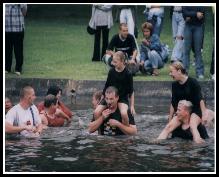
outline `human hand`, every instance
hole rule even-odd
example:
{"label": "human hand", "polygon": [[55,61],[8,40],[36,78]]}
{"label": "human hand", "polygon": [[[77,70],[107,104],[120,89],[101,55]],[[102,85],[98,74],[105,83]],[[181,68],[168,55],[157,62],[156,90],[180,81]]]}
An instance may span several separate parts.
{"label": "human hand", "polygon": [[203,13],[201,12],[197,12],[197,17],[200,21],[203,17]]}
{"label": "human hand", "polygon": [[146,39],[143,39],[142,41],[146,46],[150,45],[150,41]]}
{"label": "human hand", "polygon": [[35,127],[29,126],[24,126],[24,128],[22,129],[29,131],[30,132],[34,132],[35,131]]}
{"label": "human hand", "polygon": [[109,122],[110,126],[112,126],[117,127],[120,122],[114,119],[110,119]]}
{"label": "human hand", "polygon": [[191,20],[191,17],[186,17],[186,20],[185,21],[187,22]]}
{"label": "human hand", "polygon": [[111,113],[111,110],[109,109],[105,109],[102,113],[102,115],[104,120],[108,118]]}
{"label": "human hand", "polygon": [[132,115],[135,115],[136,113],[134,106],[131,106],[130,109]]}

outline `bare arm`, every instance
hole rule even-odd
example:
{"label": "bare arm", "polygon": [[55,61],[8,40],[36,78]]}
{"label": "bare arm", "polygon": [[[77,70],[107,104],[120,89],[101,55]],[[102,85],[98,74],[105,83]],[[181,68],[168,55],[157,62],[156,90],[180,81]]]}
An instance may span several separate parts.
{"label": "bare arm", "polygon": [[181,123],[176,116],[166,125],[166,126],[160,134],[157,139],[160,139],[158,140],[163,139],[167,139],[169,134],[178,127]]}
{"label": "bare arm", "polygon": [[134,106],[134,90],[130,98],[130,107],[132,115],[136,114]]}
{"label": "bare arm", "polygon": [[5,122],[5,132],[8,133],[12,133],[10,134],[17,133],[18,133],[24,130],[31,131],[33,130],[32,127],[26,126],[14,126],[7,122]]}
{"label": "bare arm", "polygon": [[132,59],[135,60],[137,56],[138,52],[139,51],[135,50],[133,52]]}
{"label": "bare arm", "polygon": [[60,116],[67,120],[67,121],[71,121],[70,120],[69,116],[62,111],[62,110],[57,108],[55,114],[55,115]]}
{"label": "bare arm", "polygon": [[119,128],[124,134],[129,135],[136,135],[137,133],[137,129],[136,125],[133,125],[129,124],[129,126],[127,126],[118,121],[114,119],[110,119],[109,122],[111,126],[115,126]]}
{"label": "bare arm", "polygon": [[171,103],[170,108],[170,112],[169,113],[168,122],[170,122],[172,120],[174,113],[175,112],[173,107]]}
{"label": "bare arm", "polygon": [[114,53],[116,53],[111,50],[106,50],[106,54],[113,56]]}
{"label": "bare arm", "polygon": [[103,122],[104,120],[103,116],[101,115],[99,118],[94,121],[89,123],[88,128],[89,133],[92,133],[96,131],[100,126]]}

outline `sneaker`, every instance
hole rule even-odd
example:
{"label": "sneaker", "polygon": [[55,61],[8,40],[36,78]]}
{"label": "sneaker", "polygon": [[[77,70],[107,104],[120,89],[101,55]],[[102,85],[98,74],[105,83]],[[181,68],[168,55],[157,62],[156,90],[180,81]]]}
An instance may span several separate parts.
{"label": "sneaker", "polygon": [[203,75],[199,75],[198,78],[199,79],[204,79],[204,76]]}
{"label": "sneaker", "polygon": [[17,71],[14,73],[19,76],[21,75],[21,73]]}

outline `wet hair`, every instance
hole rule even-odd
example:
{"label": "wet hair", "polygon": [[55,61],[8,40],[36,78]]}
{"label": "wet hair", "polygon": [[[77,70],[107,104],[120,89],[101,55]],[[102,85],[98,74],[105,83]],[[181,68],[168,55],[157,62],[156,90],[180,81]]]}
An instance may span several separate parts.
{"label": "wet hair", "polygon": [[115,96],[118,97],[119,96],[118,89],[117,88],[113,86],[110,86],[106,89],[105,94],[108,94],[115,93]]}
{"label": "wet hair", "polygon": [[150,31],[151,36],[152,35],[153,29],[153,25],[151,23],[147,22],[146,22],[142,24],[141,29],[142,27],[142,31],[143,33],[145,29],[151,30]]}
{"label": "wet hair", "polygon": [[113,58],[114,56],[118,57],[121,62],[125,62],[125,54],[121,51],[116,51],[118,52],[114,53]]}
{"label": "wet hair", "polygon": [[122,27],[127,27],[129,26],[125,23],[120,23],[119,28],[121,31]]}
{"label": "wet hair", "polygon": [[55,95],[50,94],[46,96],[44,100],[44,107],[49,108],[52,104],[56,105],[57,103],[57,99]]}
{"label": "wet hair", "polygon": [[94,96],[96,100],[100,100],[102,95],[102,91],[97,91],[92,95]]}
{"label": "wet hair", "polygon": [[51,95],[57,96],[57,95],[59,92],[60,90],[62,94],[62,89],[55,85],[51,85],[53,86],[50,86],[48,90],[46,95],[53,94]]}
{"label": "wet hair", "polygon": [[192,113],[193,104],[189,101],[185,100],[180,100],[178,104],[179,106],[181,104],[182,105],[187,109],[190,114]]}
{"label": "wet hair", "polygon": [[173,64],[172,62],[170,66],[174,67],[177,71],[180,70],[181,70],[182,74],[187,75],[186,69],[185,68],[182,62],[178,61],[174,61]]}
{"label": "wet hair", "polygon": [[20,91],[20,98],[24,98],[25,96],[30,94],[30,90],[34,89],[32,87],[28,85],[29,86],[24,86]]}

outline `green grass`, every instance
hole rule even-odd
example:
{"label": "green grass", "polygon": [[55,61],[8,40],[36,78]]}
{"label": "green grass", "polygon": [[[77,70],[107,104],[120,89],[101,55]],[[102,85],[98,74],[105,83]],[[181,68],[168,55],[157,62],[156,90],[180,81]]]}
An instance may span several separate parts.
{"label": "green grass", "polygon": [[[105,65],[101,62],[91,62],[93,47],[94,36],[89,35],[86,31],[86,27],[90,18],[91,10],[89,5],[29,5],[28,11],[28,15],[26,19],[26,24],[24,46],[24,55],[23,74],[19,77],[24,78],[64,78],[78,80],[105,80],[107,75],[107,70]],[[209,71],[213,42],[213,34],[211,13],[209,8],[206,16],[206,20],[203,57],[205,68],[205,77],[209,79]],[[165,8],[165,19],[160,41],[167,43],[171,48],[173,47],[172,38],[171,22],[169,16],[169,9]],[[144,76],[139,73],[133,80],[172,80],[168,74],[168,62],[164,68],[160,70],[160,74],[158,77]],[[145,8],[139,5],[138,10],[138,23],[137,21],[139,32],[138,43],[140,43],[142,36],[140,28],[141,24],[145,21],[142,12]],[[114,22],[114,26],[110,31],[109,39],[118,32],[118,23]],[[190,75],[195,76],[195,71],[194,67],[190,66]],[[7,74],[5,78],[18,77],[12,74]],[[13,59],[13,66],[15,62]]]}

